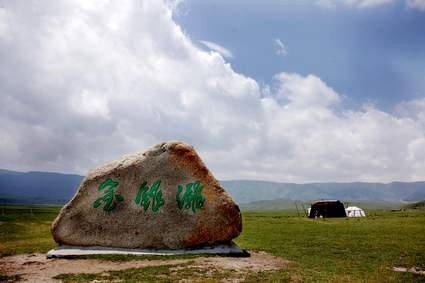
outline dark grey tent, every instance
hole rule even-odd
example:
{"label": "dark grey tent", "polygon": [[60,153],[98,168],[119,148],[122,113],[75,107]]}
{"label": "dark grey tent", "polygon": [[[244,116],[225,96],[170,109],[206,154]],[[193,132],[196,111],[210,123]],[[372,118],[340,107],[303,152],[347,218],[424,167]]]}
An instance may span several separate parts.
{"label": "dark grey tent", "polygon": [[309,218],[324,217],[322,218],[339,217],[346,217],[346,212],[343,203],[338,200],[323,200],[315,202],[311,206],[310,212],[309,214]]}

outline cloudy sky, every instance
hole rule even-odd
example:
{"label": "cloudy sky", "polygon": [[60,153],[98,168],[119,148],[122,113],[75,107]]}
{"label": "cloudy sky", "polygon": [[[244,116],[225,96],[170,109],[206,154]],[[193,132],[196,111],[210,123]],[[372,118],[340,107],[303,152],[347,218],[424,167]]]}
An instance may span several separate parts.
{"label": "cloudy sky", "polygon": [[258,179],[291,182],[425,180],[425,0],[331,0],[197,1],[193,0],[95,1],[0,1],[0,168],[19,170],[43,170],[84,174],[88,169],[124,154],[143,150],[156,143],[168,140],[183,140],[193,145],[216,176],[221,179]]}

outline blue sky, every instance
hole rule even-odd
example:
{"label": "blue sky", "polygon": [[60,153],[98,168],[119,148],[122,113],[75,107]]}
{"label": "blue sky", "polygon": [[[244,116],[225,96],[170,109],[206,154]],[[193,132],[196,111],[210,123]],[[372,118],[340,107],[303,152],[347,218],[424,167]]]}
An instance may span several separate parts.
{"label": "blue sky", "polygon": [[[400,101],[416,99],[425,96],[425,11],[410,8],[403,2],[395,2],[363,8],[340,5],[332,8],[322,6],[311,0],[219,1],[200,1],[188,0],[180,4],[180,12],[175,16],[176,20],[193,40],[206,40],[217,43],[231,51],[234,56],[226,59],[235,70],[267,84],[273,84],[273,75],[282,71],[299,73],[305,75],[314,74],[320,77],[339,93],[346,97],[345,102],[355,108],[365,103],[373,103],[378,107],[389,111]],[[274,40],[279,39],[287,48],[288,54],[284,56],[275,55]]]}

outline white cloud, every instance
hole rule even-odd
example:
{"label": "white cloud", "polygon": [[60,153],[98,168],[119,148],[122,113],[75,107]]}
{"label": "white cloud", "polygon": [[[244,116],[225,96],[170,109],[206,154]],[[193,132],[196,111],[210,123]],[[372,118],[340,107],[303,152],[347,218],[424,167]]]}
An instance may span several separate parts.
{"label": "white cloud", "polygon": [[280,56],[284,56],[288,55],[288,49],[286,45],[279,39],[278,38],[274,40],[274,47],[276,55]]}
{"label": "white cloud", "polygon": [[224,57],[229,58],[233,58],[234,56],[232,52],[226,48],[216,43],[210,41],[200,40],[199,42],[201,43],[210,49],[217,52],[223,56]]}
{"label": "white cloud", "polygon": [[363,8],[373,7],[380,6],[392,3],[396,1],[397,0],[319,0],[315,2],[321,6],[328,8],[334,8],[338,5],[343,5],[348,7]]}
{"label": "white cloud", "polygon": [[425,11],[425,0],[407,0],[407,5],[409,8],[416,9],[421,11]]}
{"label": "white cloud", "polygon": [[189,14],[190,12],[189,6],[186,0],[165,0],[168,5],[172,11],[174,16],[184,16]]}
{"label": "white cloud", "polygon": [[4,41],[8,39],[10,32],[10,27],[9,20],[7,12],[4,8],[0,7],[0,40],[4,40]]}
{"label": "white cloud", "polygon": [[74,111],[83,115],[87,115],[97,117],[105,118],[109,119],[109,109],[108,102],[106,97],[100,94],[91,92],[87,90],[81,90],[83,91],[79,94],[71,96],[71,103]]}
{"label": "white cloud", "polygon": [[317,4],[320,6],[330,9],[332,9],[336,8],[336,1],[334,0],[317,0],[316,3]]}
{"label": "white cloud", "polygon": [[393,3],[398,2],[405,1],[407,7],[421,11],[425,11],[425,0],[316,0],[316,4],[326,8],[333,9],[340,5],[353,8],[366,8],[382,6]]}
{"label": "white cloud", "polygon": [[252,178],[295,182],[318,181],[371,181],[416,180],[425,178],[424,146],[425,138],[425,100],[402,102],[394,115],[369,106],[357,111],[342,108],[340,95],[317,76],[283,73],[275,75],[276,87],[261,86],[254,80],[235,72],[217,52],[204,52],[190,40],[173,20],[171,6],[158,0],[134,1],[104,1],[80,8],[77,2],[64,1],[4,2],[9,27],[13,27],[6,40],[0,36],[0,122],[0,153],[1,167],[22,170],[48,170],[82,172],[103,162],[165,140],[183,140],[194,145],[218,178]]}
{"label": "white cloud", "polygon": [[298,74],[281,73],[275,76],[275,79],[280,82],[280,87],[277,93],[277,98],[286,98],[288,102],[287,106],[302,108],[309,107],[326,107],[338,103],[340,99],[337,93],[333,89],[329,87],[319,78],[313,75],[308,75],[306,78]]}

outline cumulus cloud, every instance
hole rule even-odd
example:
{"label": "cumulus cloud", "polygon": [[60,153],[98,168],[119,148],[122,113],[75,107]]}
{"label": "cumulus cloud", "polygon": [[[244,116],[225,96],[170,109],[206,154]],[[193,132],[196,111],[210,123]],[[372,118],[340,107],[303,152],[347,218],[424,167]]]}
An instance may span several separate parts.
{"label": "cumulus cloud", "polygon": [[329,106],[338,103],[340,100],[339,96],[333,89],[328,86],[319,78],[313,75],[308,75],[306,78],[298,74],[281,73],[275,76],[275,79],[280,82],[280,87],[276,95],[277,99],[282,98],[286,98],[288,102],[287,106],[302,108],[310,107]]}
{"label": "cumulus cloud", "polygon": [[338,5],[342,5],[347,7],[356,8],[366,8],[382,6],[396,2],[406,2],[407,7],[421,11],[425,11],[425,0],[317,0],[315,3],[323,7],[331,9],[335,9]]}
{"label": "cumulus cloud", "polygon": [[210,49],[217,52],[223,56],[224,57],[229,58],[233,58],[233,56],[234,56],[232,52],[226,48],[216,43],[210,41],[200,40],[202,41],[198,41]]}
{"label": "cumulus cloud", "polygon": [[280,56],[284,56],[288,55],[288,50],[287,46],[279,39],[277,37],[274,41],[274,47],[276,55]]}
{"label": "cumulus cloud", "polygon": [[317,76],[283,73],[275,75],[275,86],[260,86],[255,80],[235,72],[219,53],[204,51],[188,38],[172,18],[172,5],[157,0],[135,1],[57,1],[53,2],[25,1],[6,1],[0,16],[0,103],[0,167],[23,170],[51,170],[84,173],[87,169],[126,153],[142,150],[151,145],[165,140],[178,139],[193,144],[218,178],[243,178],[301,182],[314,181],[371,181],[416,180],[425,178],[424,146],[425,142],[425,100],[401,102],[394,113],[387,113],[370,106],[357,111],[341,108],[341,95]]}
{"label": "cumulus cloud", "polygon": [[421,11],[425,11],[425,0],[407,0],[407,5],[409,8],[416,9]]}
{"label": "cumulus cloud", "polygon": [[349,7],[361,8],[365,8],[379,6],[395,2],[397,0],[319,0],[315,3],[324,7],[329,8],[334,8],[338,5],[340,4]]}
{"label": "cumulus cloud", "polygon": [[336,1],[334,0],[317,0],[316,3],[318,5],[329,9],[333,9],[336,8]]}

